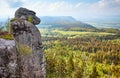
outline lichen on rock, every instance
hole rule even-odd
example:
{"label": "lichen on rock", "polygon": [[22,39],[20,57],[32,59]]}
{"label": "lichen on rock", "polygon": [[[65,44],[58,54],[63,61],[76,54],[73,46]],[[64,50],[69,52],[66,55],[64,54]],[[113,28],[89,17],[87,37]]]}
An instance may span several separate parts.
{"label": "lichen on rock", "polygon": [[6,39],[9,40],[13,40],[14,39],[12,34],[9,33],[4,31],[5,32],[0,32],[0,38]]}

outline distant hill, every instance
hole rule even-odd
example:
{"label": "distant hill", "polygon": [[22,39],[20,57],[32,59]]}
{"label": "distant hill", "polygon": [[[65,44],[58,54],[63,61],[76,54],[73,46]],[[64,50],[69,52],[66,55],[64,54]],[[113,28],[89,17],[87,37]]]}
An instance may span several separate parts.
{"label": "distant hill", "polygon": [[64,28],[75,27],[88,28],[95,28],[95,27],[89,24],[78,21],[74,18],[71,16],[42,16],[41,18],[40,16],[41,22],[41,24],[37,27],[47,27],[60,28]]}
{"label": "distant hill", "polygon": [[110,16],[104,17],[100,16],[103,18],[98,18],[86,19],[82,19],[82,21],[90,24],[91,25],[92,25],[97,28],[111,28],[120,29],[120,15],[113,15],[115,16]]}

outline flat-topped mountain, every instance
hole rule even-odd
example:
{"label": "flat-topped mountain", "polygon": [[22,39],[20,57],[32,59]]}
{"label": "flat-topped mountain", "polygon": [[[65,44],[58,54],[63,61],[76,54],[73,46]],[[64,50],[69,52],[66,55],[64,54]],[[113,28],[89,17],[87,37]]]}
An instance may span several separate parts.
{"label": "flat-topped mountain", "polygon": [[95,28],[95,27],[89,24],[81,22],[82,21],[77,21],[76,19],[71,16],[42,16],[40,17],[41,19],[41,24],[37,27],[47,27],[60,28],[64,28],[75,27],[88,28]]}

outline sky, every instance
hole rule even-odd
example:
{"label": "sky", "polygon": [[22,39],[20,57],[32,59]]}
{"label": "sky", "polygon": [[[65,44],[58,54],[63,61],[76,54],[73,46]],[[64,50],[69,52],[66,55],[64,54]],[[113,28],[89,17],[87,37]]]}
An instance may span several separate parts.
{"label": "sky", "polygon": [[36,12],[37,16],[72,16],[76,18],[87,19],[97,18],[110,17],[117,17],[118,19],[118,15],[120,18],[120,0],[0,0],[0,19],[9,18],[7,17],[11,18],[15,17],[14,16],[15,11],[20,7],[22,7],[27,8]]}

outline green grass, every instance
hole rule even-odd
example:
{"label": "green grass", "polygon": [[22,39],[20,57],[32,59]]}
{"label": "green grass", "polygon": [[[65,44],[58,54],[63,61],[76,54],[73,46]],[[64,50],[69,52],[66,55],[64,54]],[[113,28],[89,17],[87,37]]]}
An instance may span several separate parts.
{"label": "green grass", "polygon": [[32,53],[32,48],[27,45],[18,44],[19,50],[21,55],[31,55]]}
{"label": "green grass", "polygon": [[116,44],[120,45],[120,39],[116,39],[112,40],[113,45],[114,44]]}

